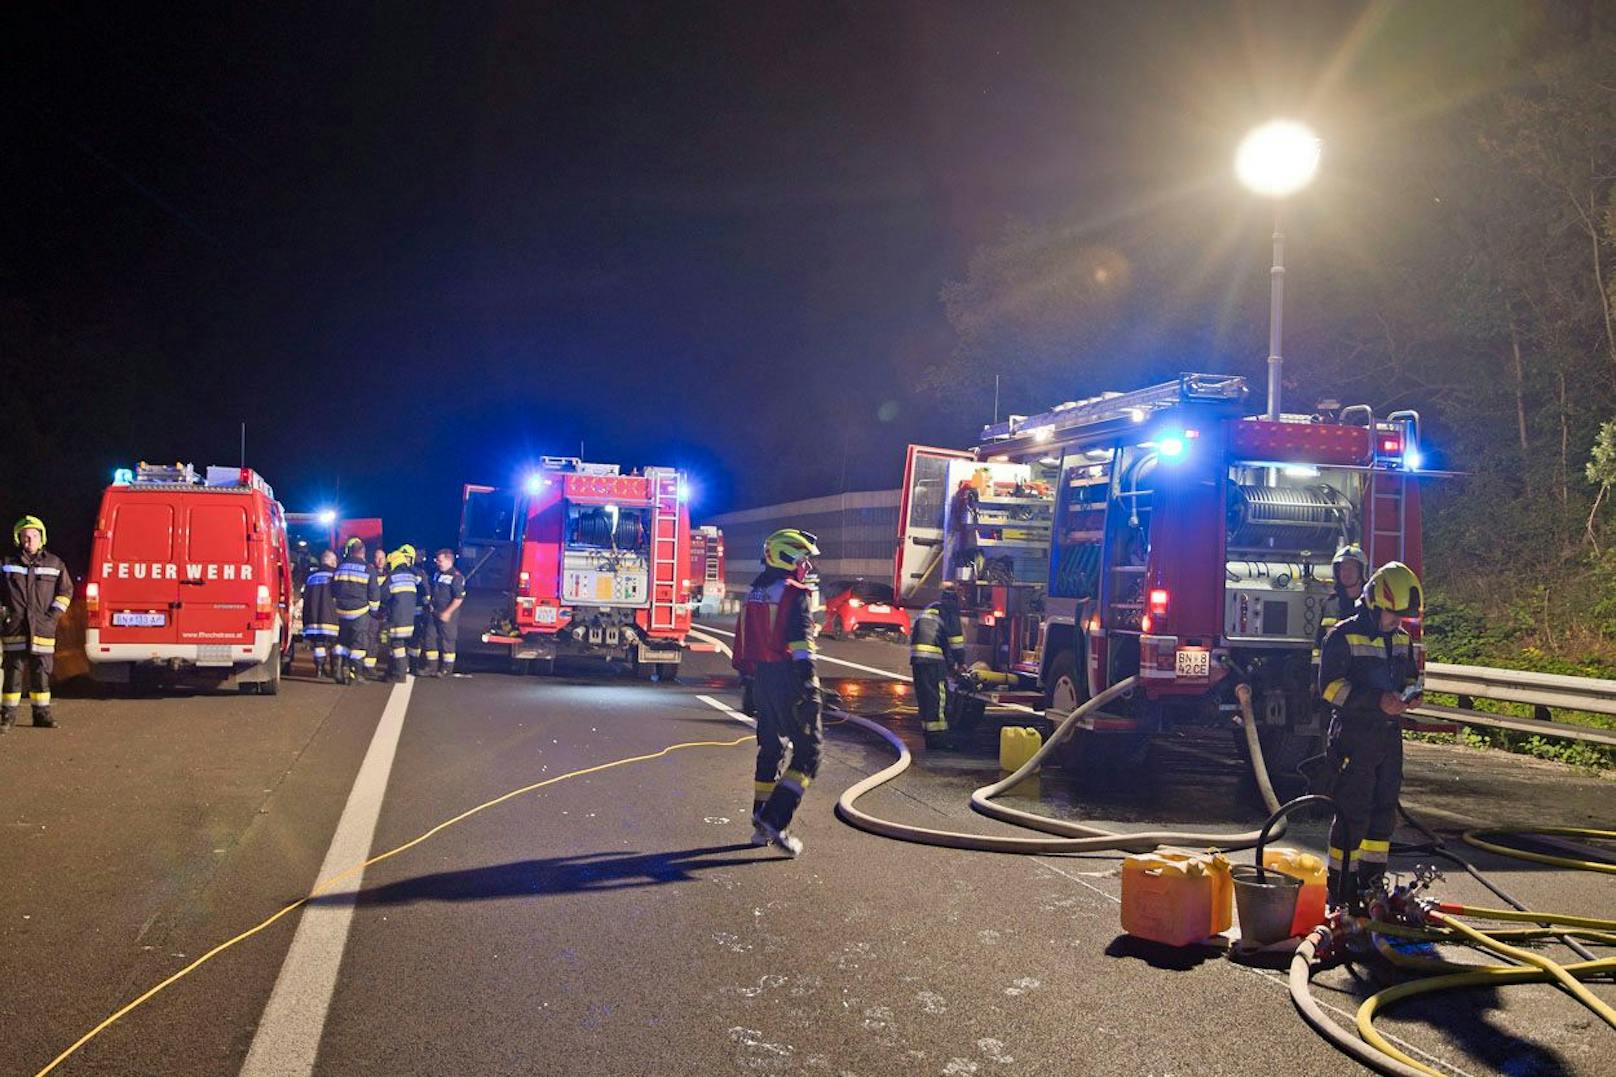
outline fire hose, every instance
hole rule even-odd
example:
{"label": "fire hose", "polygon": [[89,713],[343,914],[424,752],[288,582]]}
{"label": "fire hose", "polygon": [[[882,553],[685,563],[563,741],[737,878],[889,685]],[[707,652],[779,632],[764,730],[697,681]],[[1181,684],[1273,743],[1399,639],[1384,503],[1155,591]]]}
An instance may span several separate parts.
{"label": "fire hose", "polygon": [[[1164,831],[1118,832],[1074,821],[1057,819],[996,804],[992,800],[1030,775],[1065,737],[1072,735],[1082,717],[1137,686],[1137,677],[1130,677],[1083,702],[1066,717],[1040,749],[1016,771],[998,781],[972,791],[971,806],[980,813],[1012,824],[1054,835],[1046,838],[1020,837],[939,830],[877,817],[856,807],[859,798],[903,774],[912,763],[912,754],[900,738],[881,724],[849,713],[846,720],[879,735],[900,754],[894,763],[847,788],[837,801],[837,814],[852,826],[881,836],[928,845],[970,850],[1028,854],[1072,853],[1104,851],[1144,852],[1165,845],[1215,846],[1221,849],[1239,849],[1258,843],[1262,830],[1234,833]],[[1250,693],[1242,684],[1239,698],[1245,737],[1259,789],[1270,813],[1281,808],[1268,776],[1250,705]],[[1282,832],[1283,820],[1274,835]]]}

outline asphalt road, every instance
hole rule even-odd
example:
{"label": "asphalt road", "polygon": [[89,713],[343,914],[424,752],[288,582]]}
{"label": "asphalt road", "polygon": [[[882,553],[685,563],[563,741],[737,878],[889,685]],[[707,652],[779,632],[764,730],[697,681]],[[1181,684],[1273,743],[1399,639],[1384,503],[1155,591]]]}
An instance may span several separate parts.
{"label": "asphalt road", "polygon": [[[692,653],[678,684],[651,684],[591,671],[522,679],[488,668],[460,678],[345,689],[293,679],[276,698],[216,696],[60,701],[61,730],[20,729],[0,741],[0,1073],[32,1074],[129,1000],[301,897],[353,847],[385,852],[488,800],[575,771],[697,744],[533,789],[460,820],[220,953],[111,1025],[62,1064],[60,1074],[222,1074],[249,1073],[572,1074],[805,1073],[809,1074],[1340,1073],[1352,1067],[1299,1022],[1277,973],[1236,965],[1213,951],[1163,951],[1120,935],[1118,857],[1020,857],[940,850],[882,840],[846,827],[831,812],[836,793],[890,760],[890,749],[862,731],[839,725],[797,827],[809,848],[796,862],[748,846],[751,752],[748,727],[701,697],[737,703],[722,656]],[[1522,987],[1413,1004],[1382,1019],[1383,1028],[1453,1073],[1616,1073],[1610,1030],[1549,987]],[[1476,823],[1610,825],[1612,783],[1538,760],[1411,744],[1406,801],[1446,833]],[[1146,772],[1087,788],[1047,775],[1040,810],[1133,826],[1145,821],[1245,829],[1261,816],[1227,736],[1160,744]],[[987,833],[1001,828],[967,810],[965,797],[997,770],[989,738],[972,751],[934,754],[863,805],[891,818]],[[882,643],[838,642],[826,648],[850,704],[918,740],[902,686],[871,671],[902,671],[902,651]],[[1612,915],[1612,880],[1476,855],[1477,862],[1533,905]],[[1337,969],[1318,976],[1319,994],[1343,1020],[1378,982]],[[1442,893],[1479,902],[1480,886],[1450,874]],[[1322,827],[1306,822],[1290,840],[1318,849]]]}

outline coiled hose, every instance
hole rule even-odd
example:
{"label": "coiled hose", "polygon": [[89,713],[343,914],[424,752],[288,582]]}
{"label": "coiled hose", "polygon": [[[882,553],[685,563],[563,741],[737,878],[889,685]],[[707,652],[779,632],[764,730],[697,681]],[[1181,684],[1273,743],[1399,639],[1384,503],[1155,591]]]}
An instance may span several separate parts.
{"label": "coiled hose", "polygon": [[[1055,836],[1044,838],[987,835],[940,830],[879,818],[856,807],[858,798],[898,777],[911,766],[912,756],[902,739],[878,723],[849,713],[845,719],[883,737],[900,755],[894,763],[847,788],[837,800],[837,813],[846,822],[865,831],[893,839],[949,848],[1024,854],[1039,854],[1108,851],[1145,852],[1162,845],[1211,846],[1227,850],[1252,846],[1264,835],[1262,830],[1234,833],[1162,831],[1117,832],[1078,822],[1056,819],[992,803],[994,799],[1030,775],[1062,740],[1074,732],[1079,719],[1135,687],[1138,679],[1132,676],[1090,698],[1068,715],[1038,752],[1011,775],[971,793],[971,807],[986,816]],[[1245,735],[1260,793],[1270,813],[1281,809],[1268,776],[1247,689],[1243,684],[1237,690]],[[1283,833],[1283,819],[1271,836]]]}

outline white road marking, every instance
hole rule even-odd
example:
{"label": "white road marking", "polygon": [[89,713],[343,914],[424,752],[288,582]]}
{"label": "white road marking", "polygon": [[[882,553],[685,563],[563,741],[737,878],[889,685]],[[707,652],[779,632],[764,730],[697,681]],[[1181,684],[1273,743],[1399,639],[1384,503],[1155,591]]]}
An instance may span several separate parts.
{"label": "white road marking", "polygon": [[[816,656],[817,661],[830,663],[855,669],[891,679],[912,683],[912,678],[902,674],[833,657],[826,654],[821,649]],[[703,626],[699,627],[693,626],[691,631],[699,634],[716,633],[734,639],[734,633],[719,629]],[[718,639],[710,642],[719,643]]]}
{"label": "white road marking", "polygon": [[756,728],[756,720],[750,717],[711,696],[700,694],[697,698],[708,705],[724,713],[730,717],[752,728]]}
{"label": "white road marking", "polygon": [[[359,870],[320,894],[324,900],[307,904],[240,1073],[245,1077],[306,1077],[313,1072],[363,876]],[[317,878],[326,880],[367,859],[414,682],[412,677],[394,686],[353,785]]]}

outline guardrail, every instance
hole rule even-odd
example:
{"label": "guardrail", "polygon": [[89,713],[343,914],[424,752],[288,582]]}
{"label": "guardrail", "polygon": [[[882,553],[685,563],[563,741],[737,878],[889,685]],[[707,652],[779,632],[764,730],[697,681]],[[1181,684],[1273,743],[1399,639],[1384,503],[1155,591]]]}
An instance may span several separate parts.
{"label": "guardrail", "polygon": [[[1494,728],[1581,741],[1616,748],[1616,732],[1552,720],[1553,708],[1616,715],[1616,680],[1579,677],[1428,662],[1425,671],[1426,691],[1458,696],[1458,707],[1427,704],[1410,713],[1419,718]],[[1478,712],[1472,708],[1476,698],[1533,706],[1537,716],[1531,719]]]}

